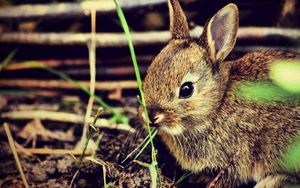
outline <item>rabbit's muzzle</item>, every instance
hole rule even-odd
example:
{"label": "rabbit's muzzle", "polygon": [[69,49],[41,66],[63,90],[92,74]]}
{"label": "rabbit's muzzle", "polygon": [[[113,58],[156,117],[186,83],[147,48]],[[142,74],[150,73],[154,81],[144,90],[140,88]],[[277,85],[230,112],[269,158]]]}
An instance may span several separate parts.
{"label": "rabbit's muzzle", "polygon": [[[148,108],[148,115],[150,126],[155,127],[159,127],[159,124],[163,121],[165,117],[163,113],[161,113],[161,110],[154,108]],[[145,114],[143,113],[142,112],[142,117],[144,122],[146,122]]]}

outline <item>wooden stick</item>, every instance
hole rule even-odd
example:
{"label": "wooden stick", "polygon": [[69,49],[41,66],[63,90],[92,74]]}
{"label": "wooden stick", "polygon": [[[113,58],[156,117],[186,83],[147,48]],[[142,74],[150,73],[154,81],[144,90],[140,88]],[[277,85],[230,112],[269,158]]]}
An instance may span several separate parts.
{"label": "wooden stick", "polygon": [[299,41],[300,39],[300,29],[283,28],[273,27],[240,27],[238,31],[238,40],[280,40],[282,39],[292,41]]}
{"label": "wooden stick", "polygon": [[[30,111],[34,110],[49,111],[55,111],[59,110],[59,108],[60,104],[56,103],[46,103],[35,105],[24,103],[19,102],[19,103],[14,105],[15,108],[14,109],[21,111]],[[121,107],[114,107],[114,109],[122,114],[124,113],[128,113],[133,115],[137,115],[137,109],[134,107],[127,107],[129,106],[124,107],[120,106]],[[102,115],[111,115],[111,113],[107,111],[103,111]],[[93,110],[95,111],[97,110],[96,106],[94,106]],[[1,114],[0,116],[1,118]]]}
{"label": "wooden stick", "polygon": [[29,188],[29,186],[27,180],[23,171],[22,166],[19,159],[16,148],[15,147],[13,138],[9,128],[9,125],[7,123],[3,123],[5,124],[3,125],[8,139],[9,144],[11,149],[17,165],[19,171],[23,182],[25,187],[28,188]]}
{"label": "wooden stick", "polygon": [[[33,69],[35,68],[29,65],[25,65],[28,63],[35,63],[42,64],[48,67],[52,67],[67,66],[75,66],[82,65],[86,65],[89,63],[84,59],[75,59],[73,60],[52,60],[38,61],[34,61],[16,62],[12,63],[5,67],[3,70],[20,70]],[[26,64],[23,64],[24,63]]]}
{"label": "wooden stick", "polygon": [[52,97],[58,96],[63,94],[61,93],[56,91],[50,90],[42,90],[26,91],[28,90],[16,92],[16,90],[12,90],[14,89],[10,90],[5,90],[1,91],[1,95],[2,95],[7,99],[11,100],[17,98],[19,98],[21,96],[25,96],[29,98],[36,98],[37,96]]}
{"label": "wooden stick", "polygon": [[[0,20],[7,19],[11,19],[26,20],[38,18],[42,17],[45,18],[66,18],[83,17],[91,15],[89,11],[93,9],[100,13],[106,13],[115,12],[115,4],[111,0],[105,1],[99,1],[95,0],[93,1],[85,1],[78,3],[59,3],[31,5],[23,5],[7,7],[0,8]],[[126,9],[130,9],[143,6],[149,6],[164,3],[166,2],[163,0],[151,0],[150,2],[144,1],[121,1],[119,2],[122,8],[126,10]]]}
{"label": "wooden stick", "polygon": [[96,12],[93,8],[93,10],[91,10],[91,40],[89,44],[88,42],[89,59],[90,77],[90,84],[89,88],[90,94],[86,110],[86,112],[84,120],[83,130],[80,142],[82,143],[82,147],[87,140],[87,133],[89,126],[94,100],[95,89],[96,77],[96,46],[95,42],[96,24]]}
{"label": "wooden stick", "polygon": [[[45,44],[52,45],[86,45],[86,43],[92,39],[89,33],[29,33],[22,33],[12,32],[10,33],[2,33],[0,36],[0,42],[12,43],[13,42],[28,44],[36,44],[41,45]],[[155,44],[166,43],[170,39],[169,32],[146,32],[144,33],[132,33],[132,37],[135,45],[151,44]],[[95,38],[97,47],[107,47],[124,46],[128,45],[125,35],[122,33],[98,33]]]}
{"label": "wooden stick", "polygon": [[[77,155],[77,156],[82,154],[82,150],[78,149],[73,150],[63,149],[59,149],[41,148],[24,148],[20,149],[17,149],[18,152],[24,152],[37,155],[61,155],[68,154]],[[93,152],[89,149],[87,149],[85,153],[85,155],[91,155],[92,153]]]}
{"label": "wooden stick", "polygon": [[[120,62],[119,66],[117,67],[106,67],[107,64],[108,66],[110,62],[106,62],[103,64],[97,70],[96,68],[96,73],[102,76],[106,76],[107,75],[111,76],[128,75],[133,75],[134,73],[134,68],[130,65],[126,65],[122,66],[121,64],[125,63],[127,62]],[[48,67],[52,67],[53,68],[61,66],[67,66],[65,70],[64,68],[64,73],[71,76],[72,75],[80,76],[81,75],[89,75],[90,70],[85,66],[83,67],[77,67],[78,64],[74,63],[74,65],[68,64],[64,64],[64,62],[57,61],[57,62],[37,61],[32,62],[32,63],[44,65]],[[26,65],[27,62],[19,62],[17,63],[13,63],[5,67],[3,70],[8,71],[26,70],[29,69],[36,69],[36,68],[32,66],[24,65],[22,64],[25,63]],[[145,74],[147,69],[147,66],[139,66],[141,74]],[[87,65],[87,63],[82,61],[82,64],[79,65]],[[147,61],[150,62],[151,60]]]}
{"label": "wooden stick", "polygon": [[[2,118],[13,119],[24,119],[29,120],[37,118],[37,119],[46,120],[56,121],[70,123],[83,123],[84,121],[84,117],[85,116],[76,114],[63,112],[58,112],[39,110],[30,110],[26,111],[19,111],[5,112],[0,114],[1,119]],[[133,128],[126,124],[112,124],[106,119],[100,118],[102,119],[98,119],[95,126],[101,128],[116,129],[124,131],[132,132],[136,131]],[[90,122],[92,122],[94,117],[90,117]]]}
{"label": "wooden stick", "polygon": [[[0,79],[0,86],[14,87],[29,88],[39,88],[48,89],[52,88],[63,89],[79,89],[73,84],[66,81],[58,80],[38,80],[18,79]],[[112,81],[96,82],[95,86],[96,90],[102,90],[109,91],[117,89],[136,89],[137,87],[137,82],[132,80],[129,80],[125,81]],[[89,87],[89,82],[87,81],[79,81],[77,82],[87,87]]]}
{"label": "wooden stick", "polygon": [[28,156],[32,156],[32,153],[29,153],[23,146],[19,144],[15,141],[14,143],[17,151],[18,153],[22,153]]}
{"label": "wooden stick", "polygon": [[[12,32],[10,33],[2,33],[0,36],[0,42],[13,43],[13,42],[29,44],[48,45],[86,45],[86,43],[92,39],[89,33],[22,33]],[[238,36],[238,40],[283,40],[294,41],[296,42],[300,40],[300,29],[281,28],[263,27],[244,27],[239,29]],[[135,46],[147,45],[166,44],[170,39],[170,35],[169,31],[153,31],[149,32],[132,32],[131,34],[133,42]],[[95,37],[97,47],[112,47],[127,46],[128,44],[126,37],[123,33],[98,33]],[[198,26],[191,30],[191,34],[193,38],[198,39],[203,30],[203,27]]]}
{"label": "wooden stick", "polygon": [[242,53],[247,53],[257,51],[274,50],[280,50],[287,51],[295,53],[300,53],[299,48],[296,47],[298,46],[293,47],[279,46],[264,46],[255,45],[251,46],[238,46],[234,47],[233,52]]}
{"label": "wooden stick", "polygon": [[[67,60],[53,60],[33,61],[28,61],[12,62],[2,70],[20,70],[33,69],[36,67],[32,67],[26,63],[31,63],[42,64],[48,67],[53,67],[53,68],[61,66],[69,66],[71,67],[83,65],[88,65],[88,61],[85,59],[71,59]],[[132,68],[131,63],[131,59],[129,56],[121,57],[117,56],[119,57],[117,57],[113,59],[102,59],[97,61],[97,64],[105,65],[118,64],[118,65],[123,64],[130,63],[130,66],[126,66],[122,67],[128,69],[123,71],[127,72],[130,71],[129,68]],[[146,62],[146,63],[150,62],[154,59],[155,55],[139,55],[141,56],[137,56],[138,63],[139,62]],[[121,68],[113,67],[114,68],[109,67],[105,67],[110,74],[114,71],[112,70],[118,70],[119,73],[120,69]],[[99,70],[96,71],[99,72]],[[102,72],[105,73],[105,71]]]}
{"label": "wooden stick", "polygon": [[[25,148],[21,145],[16,142],[15,143],[16,149],[18,153],[23,153],[27,155],[39,154],[40,155],[49,155],[53,154],[57,155],[70,154],[76,161],[76,158],[74,158],[74,155],[80,155],[82,154],[82,150],[74,149],[76,150],[60,149],[42,148]],[[92,153],[93,152],[89,149],[87,149],[85,153],[85,155],[91,155]]]}

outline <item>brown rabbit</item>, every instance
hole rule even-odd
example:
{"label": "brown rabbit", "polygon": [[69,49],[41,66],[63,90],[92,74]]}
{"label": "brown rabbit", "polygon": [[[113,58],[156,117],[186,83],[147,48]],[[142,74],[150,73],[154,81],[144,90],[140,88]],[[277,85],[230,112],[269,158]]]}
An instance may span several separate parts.
{"label": "brown rabbit", "polygon": [[236,94],[236,85],[239,81],[252,80],[269,80],[268,67],[273,60],[280,59],[293,59],[298,57],[290,53],[278,51],[270,51],[251,53],[235,61],[227,62],[222,62],[233,48],[236,42],[238,26],[238,10],[236,4],[229,4],[216,13],[205,25],[204,31],[198,40],[191,39],[186,18],[177,0],[169,0],[170,28],[172,38],[166,46],[153,61],[148,71],[143,85],[150,123],[159,127],[159,135],[182,168],[197,173],[208,173],[212,171],[220,171],[239,150],[236,162],[217,183],[217,187],[234,187],[249,181],[257,181],[256,188],[265,187],[281,187],[288,184],[299,183],[300,169],[296,169],[292,172],[288,172],[281,163],[281,157],[286,151],[286,147],[293,142],[300,133],[299,114],[299,101],[288,102],[274,101],[267,103],[254,103],[239,98]]}

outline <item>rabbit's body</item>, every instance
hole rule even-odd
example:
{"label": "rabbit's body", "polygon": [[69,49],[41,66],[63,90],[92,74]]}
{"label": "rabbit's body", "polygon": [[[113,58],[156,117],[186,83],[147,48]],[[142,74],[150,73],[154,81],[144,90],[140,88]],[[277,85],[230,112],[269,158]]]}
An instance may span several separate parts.
{"label": "rabbit's body", "polygon": [[[236,87],[237,81],[254,80],[269,80],[268,75],[268,69],[269,65],[273,60],[291,58],[295,57],[293,54],[275,51],[268,51],[264,52],[251,53],[236,61],[224,63],[220,70],[222,70],[228,78],[225,89],[219,104],[206,118],[201,120],[204,125],[208,128],[204,131],[186,131],[179,135],[173,135],[163,132],[160,135],[180,165],[185,169],[197,172],[215,170],[221,170],[231,159],[238,152],[234,166],[229,168],[229,172],[220,183],[224,187],[232,187],[241,183],[251,181],[260,181],[269,175],[281,174],[285,173],[278,159],[282,156],[288,145],[292,143],[295,139],[300,130],[299,119],[299,104],[294,101],[290,103],[275,102],[268,104],[259,104],[242,100],[237,95]],[[282,176],[276,178],[276,181],[281,181]],[[198,121],[191,118],[191,122]],[[259,66],[249,65],[255,63]],[[245,58],[249,63],[245,64]]]}
{"label": "rabbit's body", "polygon": [[272,187],[279,186],[284,183],[296,181],[297,175],[300,171],[286,172],[282,166],[280,159],[286,151],[287,146],[293,142],[300,133],[299,114],[299,101],[287,102],[274,101],[269,103],[255,103],[241,99],[237,94],[237,84],[241,81],[258,81],[269,80],[268,72],[270,63],[278,59],[294,59],[297,55],[276,51],[267,51],[248,54],[238,60],[230,62],[222,62],[233,47],[236,39],[238,17],[236,5],[231,4],[219,11],[206,25],[203,33],[199,40],[192,40],[189,36],[187,22],[177,0],[169,0],[171,22],[170,29],[173,38],[154,60],[149,68],[144,84],[145,97],[148,108],[150,122],[160,127],[160,136],[176,159],[182,168],[196,172],[207,172],[220,170],[236,155],[235,164],[230,167],[228,171],[218,183],[220,187],[233,187],[252,180],[259,182],[256,187]]}

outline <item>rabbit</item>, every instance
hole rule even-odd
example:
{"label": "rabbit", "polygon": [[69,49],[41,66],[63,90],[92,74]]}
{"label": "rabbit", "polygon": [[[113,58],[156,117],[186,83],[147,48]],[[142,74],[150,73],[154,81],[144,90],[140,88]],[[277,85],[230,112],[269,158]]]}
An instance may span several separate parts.
{"label": "rabbit", "polygon": [[[159,136],[182,169],[201,174],[219,171],[235,156],[236,160],[219,179],[215,184],[215,187],[235,187],[251,181],[256,182],[255,188],[272,187],[279,187],[300,182],[299,176],[300,168],[290,172],[283,166],[281,156],[286,152],[286,148],[295,141],[300,134],[299,115],[299,100],[282,102],[274,100],[269,103],[257,103],[241,99],[237,94],[237,84],[241,81],[271,81],[268,73],[270,64],[276,59],[299,59],[299,55],[281,51],[266,51],[249,53],[235,61],[223,61],[234,47],[237,37],[239,19],[237,6],[231,3],[219,10],[205,25],[202,34],[197,40],[190,37],[188,23],[178,0],[168,0],[170,23],[171,40],[167,44],[154,59],[149,67],[143,83],[143,88],[150,125],[159,128]],[[145,115],[141,115],[142,121],[145,122]],[[139,113],[143,113],[141,107]],[[207,183],[216,177],[212,177]]]}

